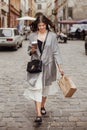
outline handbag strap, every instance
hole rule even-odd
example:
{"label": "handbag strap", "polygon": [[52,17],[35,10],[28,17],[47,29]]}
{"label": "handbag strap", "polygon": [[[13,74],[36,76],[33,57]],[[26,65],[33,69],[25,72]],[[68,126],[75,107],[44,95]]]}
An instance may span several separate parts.
{"label": "handbag strap", "polygon": [[49,31],[48,30],[45,38],[45,40],[43,46],[42,52],[40,56],[41,59],[41,57],[43,52],[46,42]]}

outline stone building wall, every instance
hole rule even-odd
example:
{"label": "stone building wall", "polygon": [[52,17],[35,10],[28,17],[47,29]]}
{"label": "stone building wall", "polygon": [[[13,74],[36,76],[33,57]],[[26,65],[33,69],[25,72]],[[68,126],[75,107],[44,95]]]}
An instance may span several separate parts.
{"label": "stone building wall", "polygon": [[80,0],[76,0],[75,2],[75,6],[73,8],[73,18],[78,20],[82,19],[86,19],[87,17],[87,0],[82,0],[84,1]]}

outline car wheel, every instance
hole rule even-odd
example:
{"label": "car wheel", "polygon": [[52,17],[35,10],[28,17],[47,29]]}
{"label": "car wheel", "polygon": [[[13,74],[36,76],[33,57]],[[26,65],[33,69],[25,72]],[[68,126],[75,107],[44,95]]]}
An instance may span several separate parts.
{"label": "car wheel", "polygon": [[18,47],[18,43],[14,48],[15,51],[17,51],[19,46]]}
{"label": "car wheel", "polygon": [[20,47],[22,47],[22,43],[21,42]]}

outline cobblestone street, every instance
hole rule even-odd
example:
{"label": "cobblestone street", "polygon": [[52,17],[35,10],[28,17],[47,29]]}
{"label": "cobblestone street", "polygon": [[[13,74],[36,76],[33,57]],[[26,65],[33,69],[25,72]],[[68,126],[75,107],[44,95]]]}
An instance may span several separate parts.
{"label": "cobblestone street", "polygon": [[59,44],[60,49],[63,60],[63,65],[65,72],[66,75],[70,76],[76,85],[77,86],[77,90],[74,95],[70,98],[65,98],[62,93],[59,87],[59,91],[58,94],[54,96],[50,96],[47,100],[46,105],[47,115],[43,118],[43,122],[41,126],[37,128],[33,126],[33,121],[36,115],[35,112],[35,108],[34,103],[32,100],[28,101],[28,100],[24,98],[23,94],[24,90],[28,87],[28,85],[26,81],[26,68],[27,62],[29,58],[27,52],[28,41],[24,41],[23,46],[22,48],[18,49],[18,51],[12,51],[0,50],[0,130],[87,130],[87,78],[87,56],[85,55],[84,42],[85,41],[72,40],[74,41],[68,41],[68,43],[66,44]]}

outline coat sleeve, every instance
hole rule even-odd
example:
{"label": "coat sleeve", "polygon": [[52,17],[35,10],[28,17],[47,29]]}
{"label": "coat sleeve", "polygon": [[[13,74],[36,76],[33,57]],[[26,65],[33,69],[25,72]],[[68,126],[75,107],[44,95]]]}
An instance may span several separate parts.
{"label": "coat sleeve", "polygon": [[33,42],[37,41],[37,37],[36,33],[31,33],[28,38],[28,44],[29,42],[28,47],[28,55],[32,56],[31,57],[31,59],[36,59],[38,57],[38,53],[36,49],[36,52],[33,54],[31,54],[31,52],[32,42]]}
{"label": "coat sleeve", "polygon": [[29,55],[32,55],[30,54],[31,46],[31,41],[32,43],[31,39],[31,35],[29,35],[28,40],[28,50],[27,50]]}
{"label": "coat sleeve", "polygon": [[31,50],[32,42],[36,40],[37,40],[35,36],[37,35],[35,33],[31,33],[28,38],[29,45],[28,46],[28,54],[31,55],[31,51],[30,53]]}
{"label": "coat sleeve", "polygon": [[63,64],[62,59],[60,52],[60,49],[59,48],[57,39],[56,34],[53,34],[52,40],[52,44],[53,56],[55,60],[56,63],[59,64]]}

